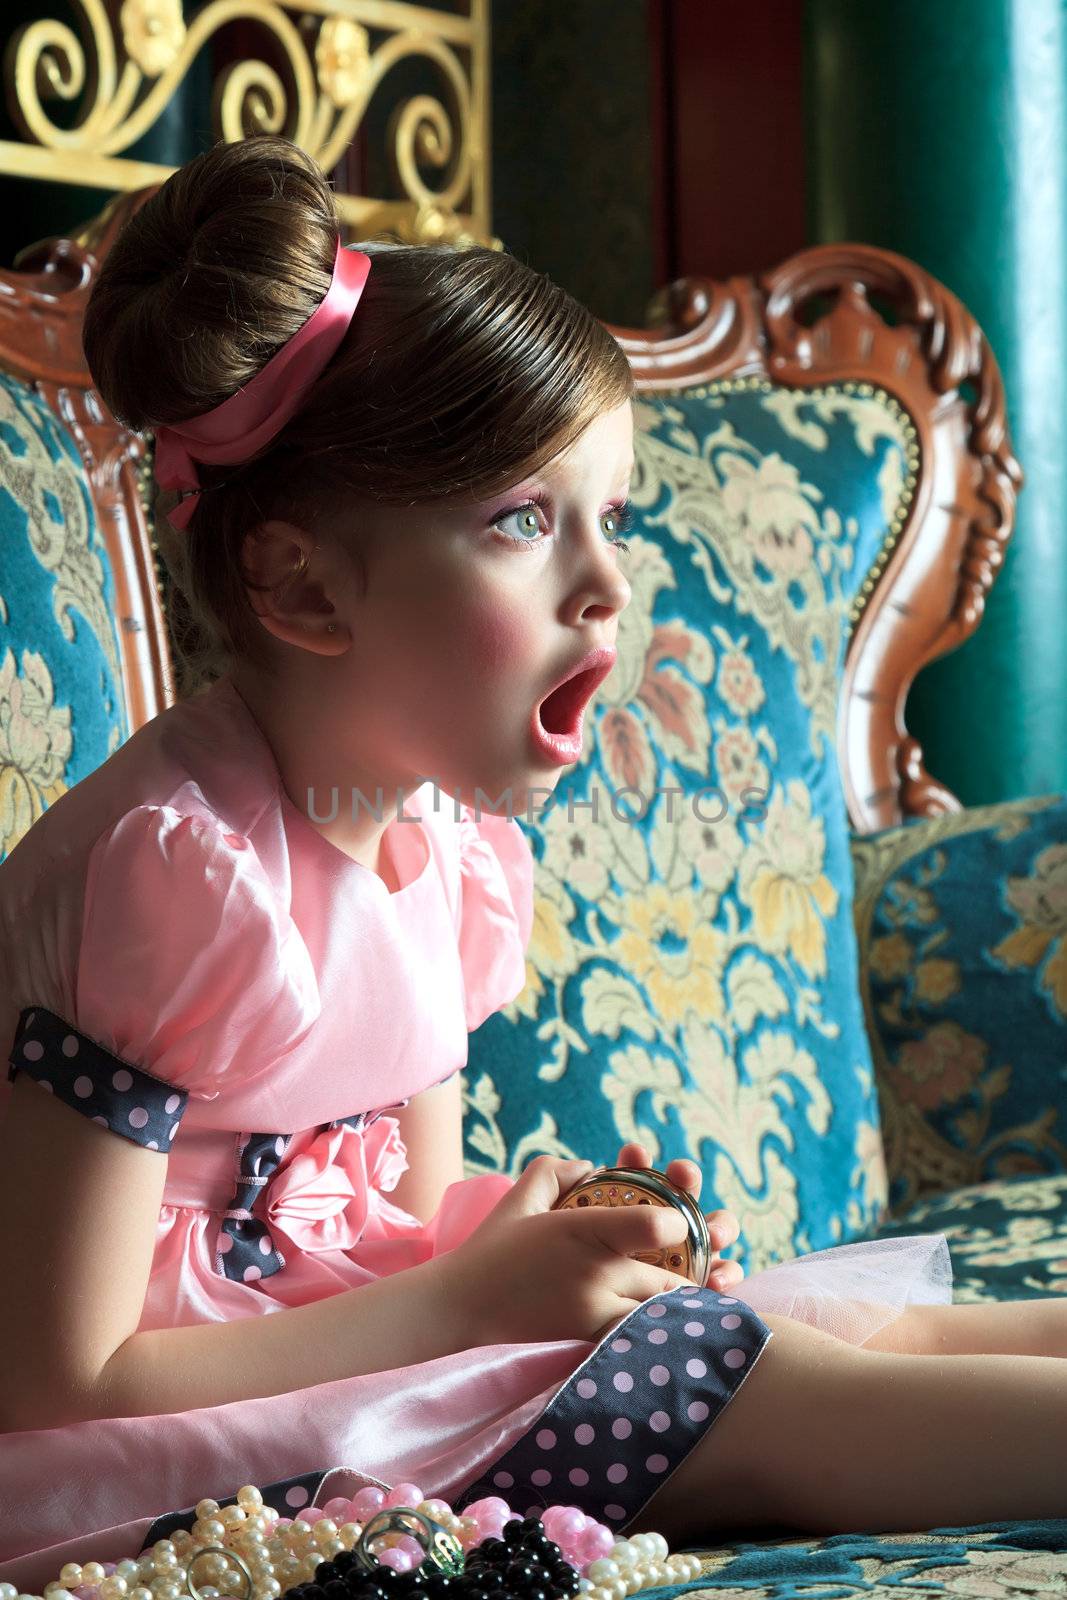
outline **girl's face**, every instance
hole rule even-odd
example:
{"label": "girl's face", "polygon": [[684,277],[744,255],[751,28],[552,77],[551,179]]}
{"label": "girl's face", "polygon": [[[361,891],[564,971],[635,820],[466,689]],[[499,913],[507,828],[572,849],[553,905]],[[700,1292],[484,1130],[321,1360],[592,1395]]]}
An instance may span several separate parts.
{"label": "girl's face", "polygon": [[[570,449],[542,472],[486,502],[406,508],[377,506],[359,514],[359,547],[365,552],[366,586],[334,596],[337,630],[351,641],[321,681],[329,684],[331,721],[344,754],[338,762],[383,789],[386,802],[428,780],[485,812],[534,812],[581,751],[581,710],[611,666],[620,614],[631,598],[622,553],[615,545],[633,464],[633,410],[629,401],[593,422]],[[603,652],[586,675],[551,699],[550,692],[594,650]],[[356,781],[339,771],[337,783]]]}

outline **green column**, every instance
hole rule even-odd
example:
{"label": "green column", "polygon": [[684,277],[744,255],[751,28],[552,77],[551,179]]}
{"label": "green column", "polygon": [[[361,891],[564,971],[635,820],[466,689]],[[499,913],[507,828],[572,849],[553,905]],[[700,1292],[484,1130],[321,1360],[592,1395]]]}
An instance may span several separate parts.
{"label": "green column", "polygon": [[1014,536],[975,637],[921,673],[909,698],[908,723],[924,747],[928,769],[970,805],[1067,789],[1067,0],[807,0],[805,54],[810,241],[860,240],[898,251],[918,262],[959,296],[982,326],[1002,370],[1015,449],[1026,475]]}

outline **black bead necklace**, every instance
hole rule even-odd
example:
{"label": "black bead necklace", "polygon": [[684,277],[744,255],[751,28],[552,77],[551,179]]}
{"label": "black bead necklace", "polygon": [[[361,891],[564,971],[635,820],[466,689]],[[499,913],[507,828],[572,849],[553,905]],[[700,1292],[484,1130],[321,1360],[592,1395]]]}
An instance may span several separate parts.
{"label": "black bead necklace", "polygon": [[539,1517],[509,1520],[501,1538],[486,1539],[465,1554],[462,1573],[453,1576],[421,1566],[403,1574],[384,1564],[368,1572],[355,1551],[344,1551],[318,1565],[313,1580],[288,1590],[284,1600],[563,1600],[579,1592],[579,1575],[555,1542],[548,1538]]}

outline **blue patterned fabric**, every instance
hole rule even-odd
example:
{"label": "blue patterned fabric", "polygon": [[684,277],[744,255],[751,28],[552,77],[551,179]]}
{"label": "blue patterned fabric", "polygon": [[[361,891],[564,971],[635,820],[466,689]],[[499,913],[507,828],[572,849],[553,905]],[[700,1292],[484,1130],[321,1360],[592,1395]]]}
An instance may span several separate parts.
{"label": "blue patterned fabric", "polygon": [[729,1207],[746,1220],[739,1252],[748,1271],[855,1237],[883,1212],[887,1191],[872,1065],[858,990],[848,823],[835,747],[842,669],[850,628],[903,523],[914,491],[916,448],[914,425],[893,399],[867,384],[790,390],[753,378],[643,395],[635,403],[634,524],[622,562],[634,594],[620,620],[617,664],[586,714],[586,749],[543,812],[520,817],[536,858],[535,917],[524,992],[473,1035],[466,1077],[465,1142],[468,1172],[503,1169],[515,1176],[538,1151],[614,1164],[621,1142],[638,1138],[659,1168],[684,1155],[701,1165],[705,1208]]}
{"label": "blue patterned fabric", "polygon": [[129,735],[115,618],[117,608],[113,575],[98,527],[84,467],[73,438],[29,385],[0,371],[0,636],[0,861],[6,857],[44,809],[105,761]]}
{"label": "blue patterned fabric", "polygon": [[995,1180],[930,1195],[908,1208],[899,1218],[884,1221],[870,1233],[873,1238],[888,1238],[917,1233],[945,1233],[953,1261],[953,1299],[956,1304],[1067,1296],[1067,1175],[1049,1176]]}
{"label": "blue patterned fabric", "polygon": [[852,841],[857,879],[855,914],[861,953],[860,975],[878,1078],[894,1212],[926,1192],[1026,1173],[1067,1172],[1067,796],[1054,795],[991,805],[911,823]]}

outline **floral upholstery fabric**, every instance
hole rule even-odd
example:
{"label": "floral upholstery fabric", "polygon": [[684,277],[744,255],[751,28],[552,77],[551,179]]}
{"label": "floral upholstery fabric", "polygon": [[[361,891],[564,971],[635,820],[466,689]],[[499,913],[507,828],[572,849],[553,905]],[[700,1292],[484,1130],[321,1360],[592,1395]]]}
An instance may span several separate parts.
{"label": "floral upholstery fabric", "polygon": [[938,818],[917,820],[852,842],[857,880],[855,914],[861,953],[860,976],[879,1084],[892,1210],[907,1205],[924,1192],[1018,1174],[1067,1171],[1067,796],[1055,795],[985,806]]}
{"label": "floral upholstery fabric", "polygon": [[114,580],[99,531],[84,468],[74,440],[30,386],[0,372],[0,803],[0,861],[49,805],[116,750],[129,734],[116,631]]}
{"label": "floral upholstery fabric", "polygon": [[820,1539],[786,1539],[755,1542],[739,1541],[704,1555],[703,1572],[690,1586],[656,1590],[659,1600],[681,1593],[714,1595],[717,1600],[813,1600],[897,1600],[921,1594],[925,1600],[1050,1600],[1067,1595],[1067,1518],[893,1534],[842,1534]]}
{"label": "floral upholstery fabric", "polygon": [[623,1140],[640,1138],[658,1166],[685,1155],[702,1166],[706,1207],[729,1206],[745,1219],[742,1256],[749,1271],[854,1237],[882,1213],[887,1192],[872,1066],[858,993],[848,824],[834,746],[843,658],[853,618],[905,515],[914,486],[914,428],[895,400],[865,384],[794,391],[752,378],[644,395],[635,402],[634,529],[624,561],[634,597],[620,619],[618,663],[587,713],[584,758],[563,776],[551,804],[519,816],[537,858],[535,922],[523,994],[474,1034],[466,1075],[468,1169],[518,1172],[537,1151],[613,1162]]}

